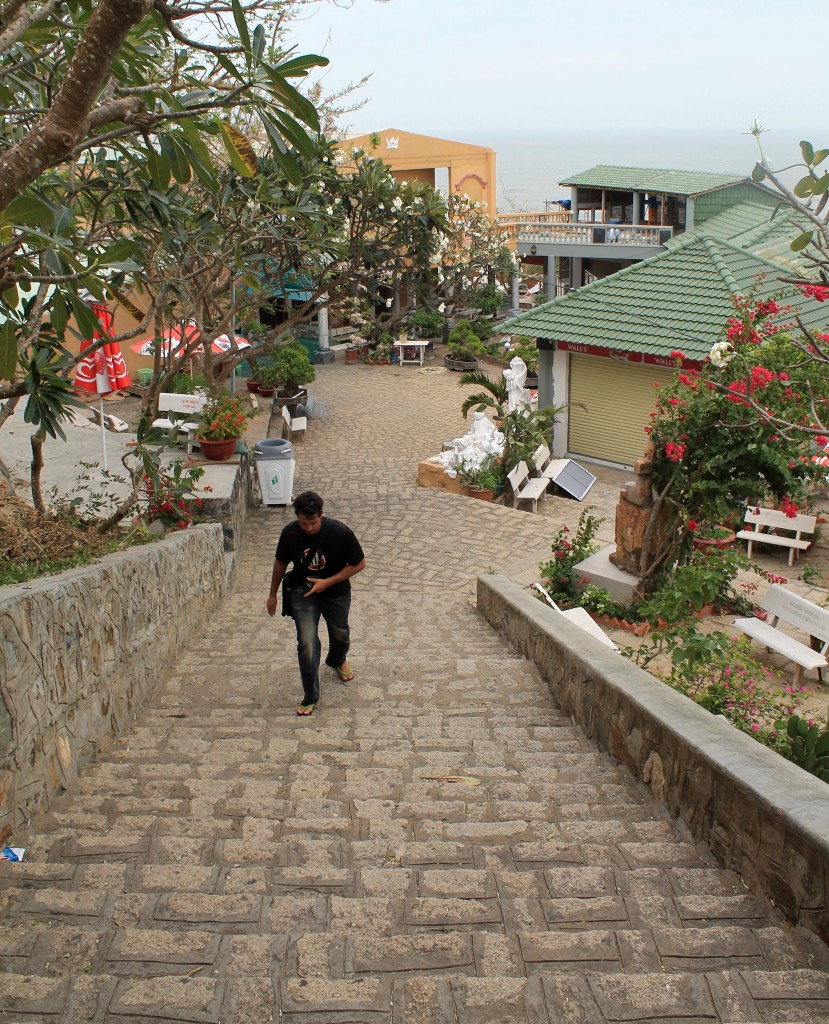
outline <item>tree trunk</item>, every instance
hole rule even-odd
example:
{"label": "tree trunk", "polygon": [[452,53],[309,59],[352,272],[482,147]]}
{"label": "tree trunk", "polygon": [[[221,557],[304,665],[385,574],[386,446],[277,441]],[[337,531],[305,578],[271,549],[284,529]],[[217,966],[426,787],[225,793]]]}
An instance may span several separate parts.
{"label": "tree trunk", "polygon": [[89,127],[90,113],[115,59],[130,29],[147,15],[151,5],[150,0],[103,0],[96,7],[55,98],[52,108],[35,128],[7,150],[0,159],[0,210],[2,210],[45,170],[63,163],[85,136]]}
{"label": "tree trunk", "polygon": [[43,446],[43,439],[38,432],[31,435],[31,445],[33,456],[30,468],[31,492],[35,509],[41,514],[46,514],[46,508],[43,499],[41,484],[41,473],[44,463],[42,450]]}

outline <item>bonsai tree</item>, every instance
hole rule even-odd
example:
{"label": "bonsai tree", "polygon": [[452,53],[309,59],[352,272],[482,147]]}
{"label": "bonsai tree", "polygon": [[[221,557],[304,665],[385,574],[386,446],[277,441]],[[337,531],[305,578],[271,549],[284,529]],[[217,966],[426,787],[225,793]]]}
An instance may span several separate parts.
{"label": "bonsai tree", "polygon": [[441,336],[444,324],[444,319],[440,312],[428,310],[424,307],[419,307],[408,321],[410,336],[426,338]]}
{"label": "bonsai tree", "polygon": [[268,366],[260,372],[260,382],[280,388],[290,396],[295,395],[303,385],[315,381],[315,370],[305,349],[299,342],[292,342],[275,350]]}
{"label": "bonsai tree", "polygon": [[450,332],[447,344],[452,357],[455,360],[471,362],[486,354],[486,349],[468,320],[459,320]]}

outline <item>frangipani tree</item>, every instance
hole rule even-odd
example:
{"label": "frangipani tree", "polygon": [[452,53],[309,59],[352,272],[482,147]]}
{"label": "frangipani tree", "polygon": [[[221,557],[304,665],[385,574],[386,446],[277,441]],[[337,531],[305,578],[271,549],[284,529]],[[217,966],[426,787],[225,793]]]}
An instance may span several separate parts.
{"label": "frangipani tree", "polygon": [[442,311],[447,318],[466,305],[474,291],[489,283],[494,275],[511,273],[514,265],[512,255],[506,244],[508,235],[489,214],[485,204],[476,201],[462,193],[449,192],[447,207],[450,230],[440,241],[434,262],[432,280],[432,304],[444,307]]}

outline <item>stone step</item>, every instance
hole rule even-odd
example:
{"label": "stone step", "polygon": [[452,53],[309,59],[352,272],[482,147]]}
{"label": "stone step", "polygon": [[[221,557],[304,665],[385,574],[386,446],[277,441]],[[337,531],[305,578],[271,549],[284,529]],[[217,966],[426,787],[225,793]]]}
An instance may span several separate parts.
{"label": "stone step", "polygon": [[781,1020],[820,1024],[828,1018],[829,1002],[823,973],[806,970],[772,972],[749,969],[702,973],[677,972],[648,974],[540,972],[525,978],[494,974],[484,978],[455,973],[398,976],[393,970],[381,975],[346,979],[277,977],[269,968],[267,947],[250,951],[238,970],[215,976],[203,965],[196,965],[188,974],[170,973],[137,978],[97,972],[73,977],[51,977],[10,973],[0,976],[0,1007],[16,1021],[54,1021],[63,1024],[82,1020],[119,1021],[135,1020],[196,1021],[205,1024],[280,1020],[287,1024],[445,1024],[546,1024],[550,1021],[596,1024],[624,1021],[628,1024],[699,1024],[706,1021],[739,1021],[750,1024]]}

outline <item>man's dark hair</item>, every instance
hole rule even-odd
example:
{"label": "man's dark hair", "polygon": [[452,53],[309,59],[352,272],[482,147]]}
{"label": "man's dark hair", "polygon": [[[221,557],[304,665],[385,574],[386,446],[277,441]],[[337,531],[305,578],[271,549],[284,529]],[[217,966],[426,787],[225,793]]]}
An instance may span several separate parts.
{"label": "man's dark hair", "polygon": [[301,493],[294,499],[292,503],[294,511],[297,516],[301,515],[310,516],[321,515],[323,510],[323,500],[321,496],[315,492],[309,490]]}

